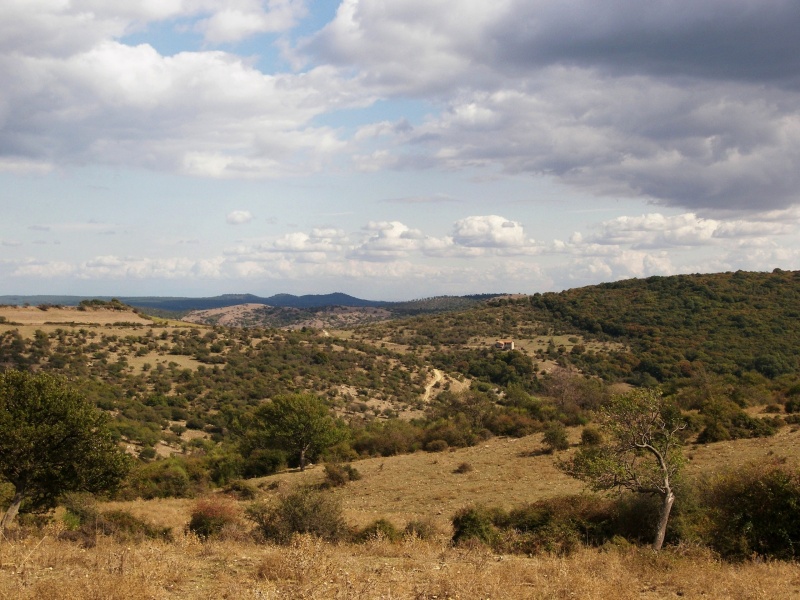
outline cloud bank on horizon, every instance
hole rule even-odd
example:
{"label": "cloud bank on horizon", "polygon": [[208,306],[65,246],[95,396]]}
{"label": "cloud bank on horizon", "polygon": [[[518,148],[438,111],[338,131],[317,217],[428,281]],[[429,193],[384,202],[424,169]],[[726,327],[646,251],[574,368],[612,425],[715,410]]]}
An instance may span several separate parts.
{"label": "cloud bank on horizon", "polygon": [[232,291],[315,293],[341,291],[374,298],[402,298],[492,291],[533,292],[629,277],[743,269],[799,268],[800,240],[800,4],[789,0],[608,1],[570,0],[342,0],[339,4],[289,0],[9,0],[0,6],[0,246],[0,293],[210,295]]}

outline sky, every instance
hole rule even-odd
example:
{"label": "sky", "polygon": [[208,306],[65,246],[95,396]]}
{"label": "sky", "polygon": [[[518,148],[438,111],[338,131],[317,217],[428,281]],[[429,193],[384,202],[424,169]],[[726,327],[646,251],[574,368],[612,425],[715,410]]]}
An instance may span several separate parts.
{"label": "sky", "polygon": [[226,293],[348,294],[374,300],[403,300],[453,294],[546,292],[627,278],[702,272],[794,270],[800,267],[800,4],[794,0],[194,0],[3,0],[0,4],[0,294],[211,296]]}

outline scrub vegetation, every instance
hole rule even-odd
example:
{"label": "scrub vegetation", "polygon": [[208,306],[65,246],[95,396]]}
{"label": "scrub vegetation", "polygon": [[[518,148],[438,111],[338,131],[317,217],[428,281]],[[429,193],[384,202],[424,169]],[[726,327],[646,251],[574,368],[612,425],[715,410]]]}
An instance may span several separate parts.
{"label": "scrub vegetation", "polygon": [[[42,503],[19,504],[20,516],[0,543],[0,597],[109,597],[124,593],[127,598],[219,596],[380,597],[389,591],[398,597],[626,597],[679,595],[736,598],[757,583],[766,598],[796,594],[796,574],[777,560],[795,562],[800,542],[796,507],[800,506],[800,368],[795,350],[800,344],[800,273],[778,271],[648,278],[548,294],[477,299],[431,314],[414,314],[344,330],[292,329],[189,324],[149,317],[118,302],[92,301],[77,307],[0,308],[0,370],[10,379],[35,374],[101,412],[104,434],[127,452],[132,469],[100,499],[65,485]],[[0,500],[5,508],[15,503],[15,483],[7,474],[0,484]],[[495,349],[499,340],[514,340],[514,350]]]}

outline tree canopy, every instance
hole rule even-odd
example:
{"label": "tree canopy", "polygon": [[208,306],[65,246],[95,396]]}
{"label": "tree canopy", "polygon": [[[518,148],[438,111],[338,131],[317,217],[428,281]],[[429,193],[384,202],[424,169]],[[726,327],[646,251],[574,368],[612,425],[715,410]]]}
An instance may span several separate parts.
{"label": "tree canopy", "polygon": [[330,414],[328,407],[321,399],[311,394],[290,394],[278,396],[262,406],[255,412],[260,433],[267,445],[286,451],[298,460],[301,471],[306,467],[307,461],[343,439],[344,431]]}
{"label": "tree canopy", "polygon": [[663,544],[668,520],[675,497],[673,486],[674,480],[683,463],[678,433],[685,427],[680,411],[669,404],[656,389],[638,389],[623,395],[615,396],[598,411],[598,423],[606,435],[604,443],[582,447],[572,459],[561,464],[561,468],[570,475],[587,482],[596,490],[625,489],[638,493],[651,494],[661,497],[662,504],[653,547],[659,550]]}
{"label": "tree canopy", "polygon": [[92,406],[62,380],[47,374],[33,374],[16,370],[0,374],[0,478],[14,485],[14,496],[0,524],[0,532],[13,521],[23,501],[27,510],[41,510],[53,507],[61,494],[70,491],[100,492],[116,487],[129,470],[129,459],[114,441],[106,428],[106,415]]}

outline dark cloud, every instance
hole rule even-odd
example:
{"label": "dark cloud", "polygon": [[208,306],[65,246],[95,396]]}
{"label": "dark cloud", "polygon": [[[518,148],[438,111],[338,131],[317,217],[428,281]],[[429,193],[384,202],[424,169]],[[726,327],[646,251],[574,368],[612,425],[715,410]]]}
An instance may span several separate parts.
{"label": "dark cloud", "polygon": [[519,0],[512,11],[492,26],[487,36],[494,66],[537,67],[554,63],[603,68],[615,74],[640,74],[764,82],[794,88],[800,84],[800,3],[793,0],[765,1],[741,0],[705,0],[694,2],[645,1],[637,0],[534,2]]}

